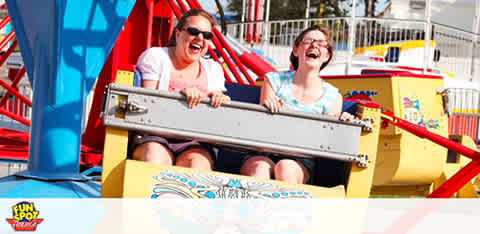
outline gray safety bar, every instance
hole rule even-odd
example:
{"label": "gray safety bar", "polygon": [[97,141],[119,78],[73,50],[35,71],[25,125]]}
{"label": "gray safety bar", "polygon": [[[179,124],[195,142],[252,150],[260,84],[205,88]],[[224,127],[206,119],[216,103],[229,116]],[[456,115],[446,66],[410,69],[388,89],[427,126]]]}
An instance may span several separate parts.
{"label": "gray safety bar", "polygon": [[[362,127],[361,121],[345,122],[331,116],[322,116],[289,110],[284,110],[272,115],[264,106],[247,103],[231,101],[218,108],[210,106],[208,98],[204,98],[197,107],[191,109],[187,106],[184,95],[156,90],[120,85],[111,83],[108,90],[104,114],[104,126],[147,132],[168,137],[196,140],[221,146],[225,146],[267,153],[293,155],[303,157],[320,157],[356,163],[361,166],[366,166],[366,155],[357,155]],[[119,96],[127,96],[126,100],[118,101]],[[117,117],[116,112],[123,113],[125,117]]]}

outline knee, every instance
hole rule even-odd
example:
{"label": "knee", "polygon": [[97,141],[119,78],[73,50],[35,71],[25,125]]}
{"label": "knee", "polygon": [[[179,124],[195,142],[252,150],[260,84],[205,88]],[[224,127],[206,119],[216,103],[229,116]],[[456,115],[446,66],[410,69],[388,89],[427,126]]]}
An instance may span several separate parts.
{"label": "knee", "polygon": [[162,145],[156,142],[147,142],[137,147],[136,148],[133,153],[133,159],[162,165],[173,165],[174,158],[172,153]]}
{"label": "knee", "polygon": [[274,165],[273,161],[268,158],[269,157],[259,156],[253,156],[246,160],[243,164],[239,172],[243,175],[252,176],[260,178],[269,179],[273,173],[273,169]]}
{"label": "knee", "polygon": [[308,172],[302,164],[294,160],[288,159],[283,159],[278,162],[275,166],[274,170],[276,179],[279,180],[289,183],[296,184],[304,183],[307,181],[308,177]]}
{"label": "knee", "polygon": [[176,165],[178,166],[185,167],[202,170],[212,170],[213,165],[213,161],[212,157],[213,157],[209,152],[203,149],[195,148],[191,149],[190,149],[183,152],[177,157],[176,161]]}

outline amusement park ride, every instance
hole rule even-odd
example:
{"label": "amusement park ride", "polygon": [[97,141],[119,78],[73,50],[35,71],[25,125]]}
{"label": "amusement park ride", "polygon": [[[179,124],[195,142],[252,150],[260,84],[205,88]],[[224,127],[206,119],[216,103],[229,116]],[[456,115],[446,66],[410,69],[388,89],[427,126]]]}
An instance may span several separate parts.
{"label": "amusement park ride", "polygon": [[[59,0],[6,0],[9,15],[0,22],[1,27],[11,20],[14,30],[0,44],[3,49],[9,41],[14,41],[0,60],[2,65],[18,44],[25,64],[12,78],[11,85],[0,83],[7,91],[0,101],[0,113],[31,127],[30,134],[3,129],[1,157],[12,160],[21,142],[28,142],[28,170],[0,179],[0,197],[100,197],[153,198],[172,197],[199,198],[258,198],[369,197],[373,195],[399,195],[436,198],[463,197],[477,197],[475,178],[480,172],[480,153],[469,136],[449,135],[449,121],[443,97],[438,90],[444,87],[442,76],[420,74],[404,71],[365,70],[366,74],[330,76],[324,78],[345,93],[352,93],[344,102],[344,109],[356,115],[359,119],[348,123],[328,116],[317,116],[285,110],[273,115],[258,104],[259,88],[252,77],[252,71],[258,78],[275,69],[256,55],[231,46],[228,39],[215,28],[210,53],[213,59],[227,63],[224,68],[228,92],[233,101],[218,109],[210,108],[206,99],[198,108],[188,109],[180,96],[136,87],[141,77],[133,66],[141,52],[153,46],[164,46],[173,30],[174,20],[188,9],[201,7],[196,0],[177,1],[171,0],[91,0],[76,1]],[[214,172],[200,171],[172,166],[160,166],[129,159],[129,131],[144,131],[212,143],[219,147],[219,158]],[[314,185],[293,185],[271,180],[263,180],[237,175],[242,155],[258,151],[277,154],[281,153],[316,158],[317,165]],[[31,121],[4,107],[9,95],[14,95],[31,107]],[[34,91],[32,102],[22,96],[15,87],[26,71]],[[100,185],[80,171],[80,162],[85,166],[102,165]],[[94,85],[95,91],[86,129],[82,134],[82,114],[87,95]],[[182,119],[185,113],[197,116],[194,124],[191,119]]]}

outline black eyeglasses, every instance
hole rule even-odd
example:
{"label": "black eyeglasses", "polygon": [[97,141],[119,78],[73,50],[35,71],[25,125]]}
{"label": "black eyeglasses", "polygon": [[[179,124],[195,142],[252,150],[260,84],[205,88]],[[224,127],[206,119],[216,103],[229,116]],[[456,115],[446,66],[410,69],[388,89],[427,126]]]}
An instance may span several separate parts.
{"label": "black eyeglasses", "polygon": [[184,28],[180,29],[183,30],[189,33],[190,35],[195,36],[200,35],[198,34],[202,33],[204,39],[211,40],[213,36],[212,32],[204,31],[202,31],[196,28],[192,27],[187,27],[189,28]]}

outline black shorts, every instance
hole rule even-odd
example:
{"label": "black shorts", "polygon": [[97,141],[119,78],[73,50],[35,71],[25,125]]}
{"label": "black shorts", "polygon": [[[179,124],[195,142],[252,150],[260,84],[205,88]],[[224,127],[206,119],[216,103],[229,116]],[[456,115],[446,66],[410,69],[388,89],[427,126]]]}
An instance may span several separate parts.
{"label": "black shorts", "polygon": [[138,147],[138,146],[147,142],[156,142],[162,145],[168,149],[174,155],[175,159],[182,153],[188,150],[193,148],[202,149],[208,152],[211,156],[212,161],[215,162],[217,157],[217,154],[213,147],[209,144],[195,141],[178,139],[172,138],[168,138],[160,136],[147,133],[134,133],[133,136],[133,142],[134,148]]}

